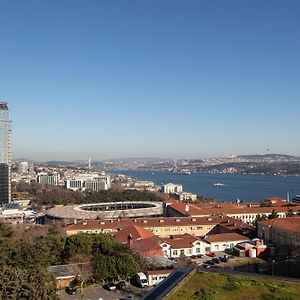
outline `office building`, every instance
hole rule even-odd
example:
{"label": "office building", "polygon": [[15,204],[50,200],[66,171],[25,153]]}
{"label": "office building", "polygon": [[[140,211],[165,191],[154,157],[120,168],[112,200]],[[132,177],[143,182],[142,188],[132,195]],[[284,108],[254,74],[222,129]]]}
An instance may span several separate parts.
{"label": "office building", "polygon": [[50,173],[42,172],[37,174],[37,182],[41,184],[49,185],[58,186],[60,178],[60,174],[56,172]]}
{"label": "office building", "polygon": [[0,204],[9,203],[11,199],[11,122],[9,119],[9,115],[8,104],[5,102],[0,102]]}

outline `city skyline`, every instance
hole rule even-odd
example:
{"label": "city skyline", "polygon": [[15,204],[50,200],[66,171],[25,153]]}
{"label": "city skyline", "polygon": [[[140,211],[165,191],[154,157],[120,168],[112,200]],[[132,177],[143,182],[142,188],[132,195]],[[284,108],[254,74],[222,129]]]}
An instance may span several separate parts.
{"label": "city skyline", "polygon": [[300,60],[299,18],[300,4],[296,1],[254,1],[242,3],[238,1],[221,2],[191,1],[187,3],[182,1],[133,1],[127,2],[71,1],[44,3],[29,0],[25,3],[0,3],[0,33],[2,46],[0,50],[0,98],[9,103],[11,118],[13,122],[13,157],[37,160],[80,160],[87,159],[100,160],[129,157],[194,158],[227,156],[233,154],[252,154],[279,153],[300,155],[298,133],[299,124]]}

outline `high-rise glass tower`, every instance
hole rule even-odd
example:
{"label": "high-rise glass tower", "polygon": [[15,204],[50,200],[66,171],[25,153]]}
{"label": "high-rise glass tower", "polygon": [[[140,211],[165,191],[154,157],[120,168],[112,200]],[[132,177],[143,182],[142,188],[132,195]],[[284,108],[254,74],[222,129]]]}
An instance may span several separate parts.
{"label": "high-rise glass tower", "polygon": [[0,101],[0,203],[9,203],[11,199],[11,159],[12,161],[11,154],[11,121],[9,120],[9,116],[8,103]]}

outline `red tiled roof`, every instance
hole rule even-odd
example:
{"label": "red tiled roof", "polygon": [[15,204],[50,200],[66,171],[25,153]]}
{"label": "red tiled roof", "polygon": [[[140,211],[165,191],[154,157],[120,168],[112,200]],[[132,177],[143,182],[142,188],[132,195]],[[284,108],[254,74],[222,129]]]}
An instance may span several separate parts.
{"label": "red tiled roof", "polygon": [[212,216],[208,217],[166,217],[154,218],[132,219],[104,220],[90,220],[80,221],[75,224],[72,224],[66,227],[66,232],[77,231],[100,230],[112,230],[123,229],[134,224],[140,226],[144,228],[161,227],[180,226],[203,225],[214,225],[218,224],[223,220],[229,217],[219,216]]}
{"label": "red tiled roof", "polygon": [[130,234],[131,239],[134,241],[142,239],[145,239],[153,237],[154,235],[153,233],[147,230],[140,226],[138,226],[134,224],[135,225],[131,225],[124,228],[114,234],[115,237],[118,241],[123,243],[128,241],[128,237]]}
{"label": "red tiled roof", "polygon": [[256,228],[253,225],[245,223],[239,219],[233,219],[229,218],[231,219],[227,219],[221,222],[220,222],[219,226],[221,226],[230,230],[245,229],[253,230]]}
{"label": "red tiled roof", "polygon": [[186,248],[190,248],[193,242],[199,240],[199,239],[195,237],[188,234],[183,234],[185,235],[175,235],[169,238],[162,238],[161,240],[166,243],[170,245],[174,249]]}
{"label": "red tiled roof", "polygon": [[296,217],[280,218],[279,218],[268,220],[259,221],[258,224],[266,226],[271,226],[271,227],[280,229],[293,232],[300,233],[300,217],[298,217],[294,216]]}
{"label": "red tiled roof", "polygon": [[173,202],[167,202],[171,208],[179,212],[183,215],[188,216],[206,216],[210,215],[206,210],[200,207],[193,204],[189,203],[188,204],[181,201],[175,200],[171,201]]}
{"label": "red tiled roof", "polygon": [[204,208],[194,204],[187,204],[183,202],[176,200],[171,201],[173,202],[168,202],[170,207],[183,215],[190,216],[197,216],[197,217],[213,215],[219,215],[223,214],[227,215],[238,214],[262,214],[271,213],[273,209],[279,213],[286,212],[291,208],[295,211],[300,210],[300,206],[286,206],[274,207],[270,206],[266,207],[261,207],[259,203],[242,203],[238,204],[228,203],[216,203],[212,205],[205,206]]}
{"label": "red tiled roof", "polygon": [[240,207],[230,209],[216,208],[206,208],[206,211],[210,213],[211,215],[218,214],[232,215],[237,214],[263,214],[270,213],[274,210],[278,213],[285,213],[292,209],[296,211],[300,210],[300,206],[286,206],[282,207],[248,207],[238,208]]}
{"label": "red tiled roof", "polygon": [[130,244],[130,248],[139,253],[145,256],[161,256],[163,255],[163,251],[161,246],[160,245],[161,241],[158,237],[154,236],[152,237],[140,240],[137,240]]}
{"label": "red tiled roof", "polygon": [[249,240],[249,238],[245,236],[235,233],[222,233],[218,234],[208,235],[203,238],[204,241],[209,243],[220,242],[229,242],[234,241],[232,242],[240,241],[244,241]]}

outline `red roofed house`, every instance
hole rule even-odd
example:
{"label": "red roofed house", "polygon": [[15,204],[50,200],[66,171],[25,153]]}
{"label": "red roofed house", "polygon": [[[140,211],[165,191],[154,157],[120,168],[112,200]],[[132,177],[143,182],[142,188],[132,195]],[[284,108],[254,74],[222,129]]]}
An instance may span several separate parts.
{"label": "red roofed house", "polygon": [[194,255],[205,254],[205,242],[202,241],[195,237],[188,234],[183,234],[185,235],[176,235],[172,236],[169,238],[163,238],[162,241],[161,245],[163,249],[163,254],[165,257],[172,258],[177,258],[181,256],[190,256]]}
{"label": "red roofed house", "polygon": [[115,233],[115,237],[119,242],[123,243],[127,243],[131,249],[139,253],[144,256],[163,256],[163,251],[161,245],[160,247],[161,240],[151,232],[139,226],[135,225],[131,225],[122,229]]}
{"label": "red roofed house", "polygon": [[218,234],[215,234],[207,236],[206,236],[202,238],[203,242],[210,244],[210,250],[206,249],[207,253],[209,251],[215,252],[213,251],[224,251],[227,249],[232,249],[236,244],[249,240],[248,237],[235,233],[222,233]]}

